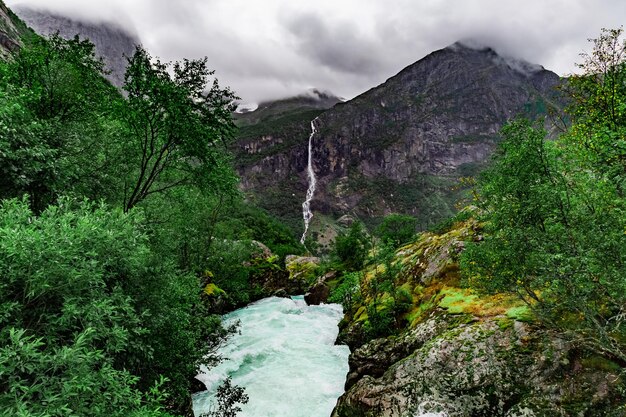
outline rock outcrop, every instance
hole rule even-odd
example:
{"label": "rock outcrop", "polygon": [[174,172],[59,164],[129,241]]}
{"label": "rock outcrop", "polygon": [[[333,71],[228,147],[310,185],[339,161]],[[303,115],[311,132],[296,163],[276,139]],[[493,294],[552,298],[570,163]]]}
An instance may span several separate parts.
{"label": "rock outcrop", "polygon": [[[622,364],[593,352],[587,351],[535,321],[530,309],[513,296],[500,294],[482,295],[459,285],[458,256],[467,241],[480,241],[481,226],[470,218],[458,222],[439,233],[425,233],[417,241],[398,250],[393,261],[384,268],[373,266],[364,272],[364,276],[342,323],[340,339],[348,343],[351,349],[345,393],[339,399],[332,417],[397,417],[431,415],[450,417],[624,416],[626,412],[623,403],[624,378]],[[380,338],[380,323],[389,334]],[[394,276],[384,275],[391,270]]]}
{"label": "rock outcrop", "polygon": [[[504,323],[497,319],[473,320],[458,325],[458,317],[442,314],[419,325],[399,341],[394,342],[375,340],[365,345],[351,355],[351,374],[357,370],[363,374],[349,389],[339,400],[333,417],[377,416],[396,417],[432,412],[444,412],[447,417],[496,416],[511,417],[534,416],[594,416],[623,415],[618,412],[619,365],[601,358],[583,357],[562,340],[546,331],[518,321]],[[380,347],[395,347],[387,357],[388,351]],[[405,350],[398,355],[392,356],[401,347]]]}
{"label": "rock outcrop", "polygon": [[18,50],[22,44],[22,37],[31,35],[29,30],[24,23],[20,21],[14,13],[8,8],[6,6],[2,0],[0,0],[0,59],[5,59]]}
{"label": "rock outcrop", "polygon": [[304,296],[305,302],[309,305],[318,305],[322,303],[326,303],[330,294],[331,287],[329,282],[337,278],[337,271],[331,271],[319,277],[316,281],[307,291]]}

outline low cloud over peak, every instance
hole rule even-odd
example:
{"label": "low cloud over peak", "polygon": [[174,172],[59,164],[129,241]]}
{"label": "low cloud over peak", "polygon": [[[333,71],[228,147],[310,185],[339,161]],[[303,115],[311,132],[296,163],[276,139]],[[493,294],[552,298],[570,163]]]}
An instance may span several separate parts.
{"label": "low cloud over peak", "polygon": [[463,2],[398,0],[394,2],[378,0],[319,0],[251,2],[244,0],[95,0],[88,2],[80,0],[6,0],[10,7],[20,3],[92,22],[113,21],[136,32],[146,47],[155,55],[167,60],[207,56],[221,83],[231,86],[245,102],[256,102],[299,94],[312,86],[327,89],[340,96],[350,98],[380,83],[432,51],[470,38],[480,45],[492,47],[502,56],[541,65],[562,75],[573,72],[580,53],[589,49],[588,38],[597,37],[602,27],[617,27],[626,21],[626,3],[621,0],[597,0],[590,14],[587,0],[527,0],[522,6],[496,0],[468,0]]}

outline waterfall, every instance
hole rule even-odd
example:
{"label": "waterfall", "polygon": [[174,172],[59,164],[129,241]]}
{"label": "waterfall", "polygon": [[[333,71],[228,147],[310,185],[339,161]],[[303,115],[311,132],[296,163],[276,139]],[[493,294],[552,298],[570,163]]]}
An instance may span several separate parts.
{"label": "waterfall", "polygon": [[431,409],[440,410],[443,408],[443,404],[441,402],[432,400],[428,401],[429,400],[421,402],[418,407],[417,414],[416,412],[415,417],[446,417],[449,415],[443,411],[427,411],[427,409]]}
{"label": "waterfall", "polygon": [[306,199],[302,205],[303,209],[304,231],[300,242],[304,244],[310,221],[313,216],[310,206],[316,189],[316,179],[312,164],[312,141],[314,136],[317,132],[315,125],[317,118],[311,121],[311,132],[308,143],[308,162],[307,169],[309,184],[306,195]]}

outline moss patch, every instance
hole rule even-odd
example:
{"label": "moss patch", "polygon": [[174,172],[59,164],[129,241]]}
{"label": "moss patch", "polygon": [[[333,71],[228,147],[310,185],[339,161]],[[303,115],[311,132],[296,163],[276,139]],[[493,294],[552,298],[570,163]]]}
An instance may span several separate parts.
{"label": "moss patch", "polygon": [[527,322],[533,321],[533,316],[532,312],[527,305],[519,305],[521,306],[510,307],[506,312],[506,316],[512,319],[520,321]]}
{"label": "moss patch", "polygon": [[226,292],[213,283],[210,283],[205,286],[204,291],[207,295],[215,297],[222,295],[226,295]]}
{"label": "moss patch", "polygon": [[501,315],[505,315],[510,318],[519,319],[530,320],[530,313],[527,306],[520,300],[515,297],[509,295],[499,294],[488,296],[480,296],[470,289],[465,289],[453,287],[444,287],[439,294],[442,296],[437,304],[441,307],[447,309],[449,313],[456,314],[470,314],[481,317],[491,317]]}

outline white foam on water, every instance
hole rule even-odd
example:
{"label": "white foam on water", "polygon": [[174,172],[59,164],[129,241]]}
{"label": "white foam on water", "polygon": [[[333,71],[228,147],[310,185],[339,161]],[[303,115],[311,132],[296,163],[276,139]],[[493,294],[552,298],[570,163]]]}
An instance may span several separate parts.
{"label": "white foam on water", "polygon": [[193,396],[195,416],[208,411],[215,398],[216,389],[225,378],[230,376],[234,384],[244,387],[250,398],[248,404],[242,406],[242,411],[237,417],[328,417],[342,393],[348,369],[349,347],[333,345],[339,331],[337,326],[343,315],[341,305],[307,306],[300,296],[294,299],[272,297],[257,302],[223,317],[226,324],[240,321],[240,333],[233,336],[219,352],[226,359],[217,366],[208,370],[204,368],[198,377],[209,389]]}

